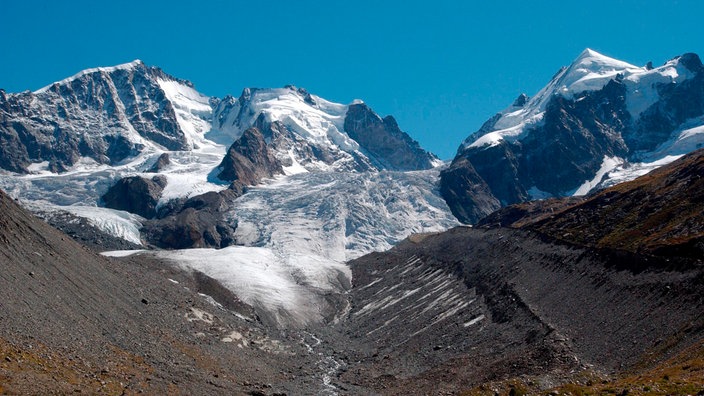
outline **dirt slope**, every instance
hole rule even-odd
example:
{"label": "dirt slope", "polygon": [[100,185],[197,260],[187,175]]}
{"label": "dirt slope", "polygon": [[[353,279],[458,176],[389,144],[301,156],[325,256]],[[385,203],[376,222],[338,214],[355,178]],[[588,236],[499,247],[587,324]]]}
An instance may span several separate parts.
{"label": "dirt slope", "polygon": [[581,200],[572,199],[537,201],[505,208],[481,220],[480,226],[502,225],[517,228],[530,228],[558,239],[584,246],[616,249],[670,257],[704,258],[704,148],[635,180],[612,187]]}
{"label": "dirt slope", "polygon": [[[157,262],[148,262],[138,256],[129,260],[109,259],[95,254],[26,212],[0,191],[0,393],[19,394],[65,394],[74,392],[115,394],[144,392],[151,394],[241,394],[253,392],[268,394],[315,387],[312,378],[293,378],[290,372],[306,362],[307,355],[300,341],[283,339],[258,323],[246,306],[205,276],[180,273]],[[212,300],[196,293],[200,290],[216,296],[227,305],[227,309],[214,305]]]}

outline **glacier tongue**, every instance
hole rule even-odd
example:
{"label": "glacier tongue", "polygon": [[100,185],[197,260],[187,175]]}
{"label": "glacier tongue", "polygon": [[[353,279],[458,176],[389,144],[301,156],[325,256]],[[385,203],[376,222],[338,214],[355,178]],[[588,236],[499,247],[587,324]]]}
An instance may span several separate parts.
{"label": "glacier tongue", "polygon": [[441,231],[458,224],[437,191],[436,184],[439,171],[434,169],[425,171],[397,172],[339,173],[335,172],[315,173],[285,177],[251,189],[235,202],[232,216],[238,223],[237,238],[254,246],[268,246],[280,250],[304,250],[338,261],[351,260],[369,252],[389,249],[395,244],[412,233]]}
{"label": "glacier tongue", "polygon": [[330,297],[344,295],[351,282],[351,272],[344,262],[370,252],[386,250],[412,233],[442,231],[458,224],[435,188],[439,170],[411,172],[346,173],[330,172],[312,173],[283,177],[252,188],[236,201],[229,218],[238,224],[236,239],[247,246],[234,246],[220,250],[200,249],[196,250],[159,252],[158,256],[178,262],[182,266],[200,271],[220,281],[242,299],[260,310],[260,315],[283,327],[302,327],[333,319],[338,301]]}

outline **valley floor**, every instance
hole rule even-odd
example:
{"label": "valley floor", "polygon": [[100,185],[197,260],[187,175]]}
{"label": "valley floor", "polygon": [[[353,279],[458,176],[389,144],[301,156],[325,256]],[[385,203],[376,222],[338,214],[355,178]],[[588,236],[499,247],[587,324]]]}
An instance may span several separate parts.
{"label": "valley floor", "polygon": [[311,395],[495,394],[695,394],[703,389],[704,277],[700,260],[684,259],[689,265],[639,254],[581,247],[529,230],[459,227],[443,232],[415,234],[388,251],[368,254],[349,262],[352,282],[340,291],[318,290],[318,296],[334,307],[321,314],[322,322],[286,326],[270,314],[270,306],[253,304],[236,294],[239,286],[222,282],[196,266],[173,264],[186,253],[173,252],[168,260],[142,253],[111,258],[98,255],[24,211],[3,194],[0,221],[0,255],[4,267],[0,275],[0,392],[11,394],[63,394],[78,391],[92,393]]}

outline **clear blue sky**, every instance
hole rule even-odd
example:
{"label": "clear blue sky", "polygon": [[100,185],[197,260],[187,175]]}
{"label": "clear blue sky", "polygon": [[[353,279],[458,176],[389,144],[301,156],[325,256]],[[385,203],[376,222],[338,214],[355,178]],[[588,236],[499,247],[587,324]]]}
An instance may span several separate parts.
{"label": "clear blue sky", "polygon": [[9,92],[37,89],[89,67],[114,65],[140,59],[175,76],[192,81],[198,90],[211,96],[238,95],[244,87],[279,87],[291,83],[332,101],[347,103],[360,97],[381,115],[395,115],[402,129],[445,160],[452,157],[462,140],[480,127],[487,118],[508,105],[522,92],[532,95],[538,91],[562,65],[567,65],[586,47],[640,66],[650,61],[657,65],[685,52],[695,52],[704,56],[704,1],[539,1],[533,0],[488,2],[431,0],[425,1],[304,1],[72,1],[0,0],[0,43],[0,87]]}

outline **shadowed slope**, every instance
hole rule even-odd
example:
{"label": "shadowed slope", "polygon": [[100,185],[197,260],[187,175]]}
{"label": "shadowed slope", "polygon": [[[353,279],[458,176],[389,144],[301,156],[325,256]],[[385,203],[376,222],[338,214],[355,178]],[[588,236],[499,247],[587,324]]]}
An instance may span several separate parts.
{"label": "shadowed slope", "polygon": [[[285,347],[267,334],[267,329],[257,323],[252,311],[219,285],[203,275],[182,273],[160,263],[140,256],[119,260],[99,256],[31,215],[0,191],[0,391],[15,394],[67,394],[76,391],[113,394],[145,392],[149,394],[231,394],[244,393],[270,383],[286,388],[288,380],[280,372],[301,364],[305,357],[299,355],[295,363],[288,357],[297,352],[295,342]],[[213,300],[195,292],[209,293],[222,302],[226,309],[215,305]]]}
{"label": "shadowed slope", "polygon": [[499,225],[517,228],[529,228],[561,240],[585,246],[616,249],[665,256],[686,257],[700,259],[704,258],[704,150],[699,150],[635,180],[617,185],[589,197],[582,201],[573,199],[538,201],[511,206],[496,212],[478,223],[484,226]]}

